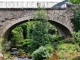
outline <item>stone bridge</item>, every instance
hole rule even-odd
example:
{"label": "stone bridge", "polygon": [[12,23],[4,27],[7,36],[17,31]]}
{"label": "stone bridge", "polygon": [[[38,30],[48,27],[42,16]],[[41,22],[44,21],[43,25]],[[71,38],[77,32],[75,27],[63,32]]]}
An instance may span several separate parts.
{"label": "stone bridge", "polygon": [[[34,15],[33,12],[34,11],[36,11],[38,9],[37,6],[39,4],[41,8],[44,7],[48,17],[47,18],[51,24],[55,25],[58,30],[60,36],[63,37],[61,36],[68,37],[69,37],[71,32],[73,32],[73,24],[71,22],[72,17],[73,19],[73,14],[72,7],[75,7],[75,5],[72,5],[65,3],[60,6],[61,5],[56,5],[59,3],[49,2],[50,3],[46,2],[23,2],[25,3],[21,2],[0,2],[0,38],[7,38],[12,29],[18,25],[25,22],[29,20],[32,20]],[[79,6],[76,7],[79,8]]]}

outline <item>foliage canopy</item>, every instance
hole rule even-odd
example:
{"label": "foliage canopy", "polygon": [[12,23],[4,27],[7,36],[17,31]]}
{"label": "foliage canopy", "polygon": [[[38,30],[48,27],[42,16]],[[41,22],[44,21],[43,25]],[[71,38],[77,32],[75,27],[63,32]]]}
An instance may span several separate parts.
{"label": "foliage canopy", "polygon": [[80,0],[67,0],[70,2],[74,4],[80,4]]}

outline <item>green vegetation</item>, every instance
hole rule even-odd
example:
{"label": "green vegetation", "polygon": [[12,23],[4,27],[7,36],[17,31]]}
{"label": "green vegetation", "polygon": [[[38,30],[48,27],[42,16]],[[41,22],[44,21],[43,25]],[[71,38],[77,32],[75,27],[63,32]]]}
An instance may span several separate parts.
{"label": "green vegetation", "polygon": [[46,48],[42,46],[41,47],[33,52],[32,56],[33,60],[39,60],[46,59],[48,56],[48,52]]}
{"label": "green vegetation", "polygon": [[70,2],[74,4],[80,4],[80,0],[67,0]]}
{"label": "green vegetation", "polygon": [[4,41],[2,47],[3,47],[3,51],[4,49],[5,51],[10,49],[11,45],[11,41],[6,41],[8,40]]}
{"label": "green vegetation", "polygon": [[[73,60],[73,58],[76,58],[78,56],[80,56],[80,48],[77,44],[67,43],[61,43],[63,44],[58,44],[57,47],[58,51],[57,49],[58,53],[58,55],[60,59],[62,59]],[[76,60],[77,59],[75,59],[75,60]]]}
{"label": "green vegetation", "polygon": [[[27,55],[28,57],[33,59],[34,60],[40,60],[44,59],[51,58],[54,53],[54,48],[56,47],[56,49],[59,59],[73,60],[76,59],[74,60],[78,59],[76,57],[80,56],[80,30],[79,32],[80,28],[79,26],[80,24],[80,13],[74,13],[74,20],[73,18],[74,28],[75,32],[72,33],[72,38],[64,39],[59,36],[56,28],[48,22],[47,17],[46,11],[44,10],[39,10],[41,9],[37,10],[38,11],[34,12],[34,19],[30,21],[29,19],[28,22],[26,22],[22,24],[21,24],[13,29],[10,34],[7,40],[3,42],[3,49],[5,49],[5,51],[3,52],[5,56],[6,58],[6,56],[8,57],[10,56],[10,52],[12,48],[16,48],[18,49],[15,55],[15,56],[19,57],[23,57],[22,58],[26,56]],[[53,46],[55,43],[55,39],[56,41],[56,46]],[[6,52],[9,51],[9,53]]]}
{"label": "green vegetation", "polygon": [[53,40],[53,37],[52,37],[55,32],[57,35],[57,31],[54,26],[49,23],[47,19],[47,15],[45,11],[46,10],[39,10],[35,12],[34,13],[34,17],[32,21],[28,20],[29,21],[18,26],[12,30],[10,35],[9,36],[8,40],[11,41],[11,47],[17,47],[18,49],[22,49],[27,53],[31,53],[32,55],[33,51],[34,51],[40,47],[41,46],[45,46],[47,44],[52,44]]}
{"label": "green vegetation", "polygon": [[74,43],[79,45],[80,47],[80,31],[76,32],[73,32],[72,34]]}
{"label": "green vegetation", "polygon": [[74,29],[77,33],[78,31],[79,29],[80,31],[80,25],[79,27],[80,23],[80,12],[76,12],[76,10],[74,10],[74,19],[72,21],[74,25]]}

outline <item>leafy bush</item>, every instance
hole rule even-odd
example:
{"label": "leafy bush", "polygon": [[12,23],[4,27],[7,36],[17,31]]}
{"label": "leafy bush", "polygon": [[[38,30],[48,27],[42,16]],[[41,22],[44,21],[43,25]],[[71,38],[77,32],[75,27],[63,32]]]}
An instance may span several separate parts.
{"label": "leafy bush", "polygon": [[79,53],[79,49],[80,50],[78,45],[76,44],[64,43],[62,44],[58,44],[57,47],[58,51],[57,49],[59,58],[71,58],[73,57],[69,57],[75,55],[75,53]]}
{"label": "leafy bush", "polygon": [[61,38],[58,34],[54,34],[53,37],[53,41],[57,40],[56,41],[58,42],[64,38]]}
{"label": "leafy bush", "polygon": [[37,21],[33,23],[36,25],[32,26],[32,30],[33,30],[31,35],[32,35],[31,39],[32,38],[30,45],[29,44],[30,49],[29,49],[31,53],[37,49],[41,46],[43,46],[49,42],[48,30],[48,26],[47,21],[48,23],[46,12],[45,10],[39,10],[34,13],[34,15],[33,19],[34,17],[33,21]]}
{"label": "leafy bush", "polygon": [[60,45],[62,43],[69,43],[74,44],[74,40],[73,42],[72,38],[68,39],[64,39],[59,41]]}
{"label": "leafy bush", "polygon": [[80,44],[80,31],[76,32],[73,32],[72,35],[74,42]]}
{"label": "leafy bush", "polygon": [[29,48],[30,43],[31,39],[26,39],[22,41],[22,45],[24,50],[26,53],[29,52],[30,49]]}
{"label": "leafy bush", "polygon": [[72,21],[74,25],[74,29],[77,33],[80,29],[80,25],[79,27],[80,23],[80,12],[77,12],[75,8],[73,10],[74,13],[74,17]]}
{"label": "leafy bush", "polygon": [[67,0],[70,2],[74,4],[80,4],[80,0]]}
{"label": "leafy bush", "polygon": [[68,52],[70,51],[68,50],[72,50],[75,51],[76,49],[76,45],[75,44],[63,43],[65,44],[61,44],[57,45],[58,50],[64,50]]}
{"label": "leafy bush", "polygon": [[16,54],[19,58],[20,57],[25,58],[26,57],[26,53],[23,51],[25,50],[19,49]]}
{"label": "leafy bush", "polygon": [[41,60],[45,58],[47,58],[48,55],[46,54],[48,53],[46,48],[42,46],[41,47],[32,53],[32,59],[35,60]]}
{"label": "leafy bush", "polygon": [[2,45],[3,39],[0,38],[0,49],[2,49]]}
{"label": "leafy bush", "polygon": [[46,44],[45,47],[50,54],[53,52],[53,46],[50,44]]}
{"label": "leafy bush", "polygon": [[22,45],[18,43],[22,42],[20,41],[23,40],[23,32],[22,34],[23,31],[21,27],[19,26],[17,26],[17,27],[13,29],[8,37],[9,37],[8,40],[10,40],[12,44],[10,45],[13,47],[17,46],[21,46]]}
{"label": "leafy bush", "polygon": [[9,50],[11,47],[11,41],[6,41],[8,40],[4,41],[2,45],[4,51],[5,50]]}

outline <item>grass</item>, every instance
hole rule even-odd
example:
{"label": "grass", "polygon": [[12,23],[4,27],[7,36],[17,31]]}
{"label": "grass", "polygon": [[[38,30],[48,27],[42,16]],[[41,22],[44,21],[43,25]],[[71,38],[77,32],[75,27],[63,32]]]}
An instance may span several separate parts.
{"label": "grass", "polygon": [[8,58],[8,59],[5,60],[12,60]]}
{"label": "grass", "polygon": [[58,44],[57,47],[58,50],[57,50],[59,58],[62,59],[73,60],[73,58],[80,57],[80,48],[77,44],[65,43],[61,43],[63,44]]}

